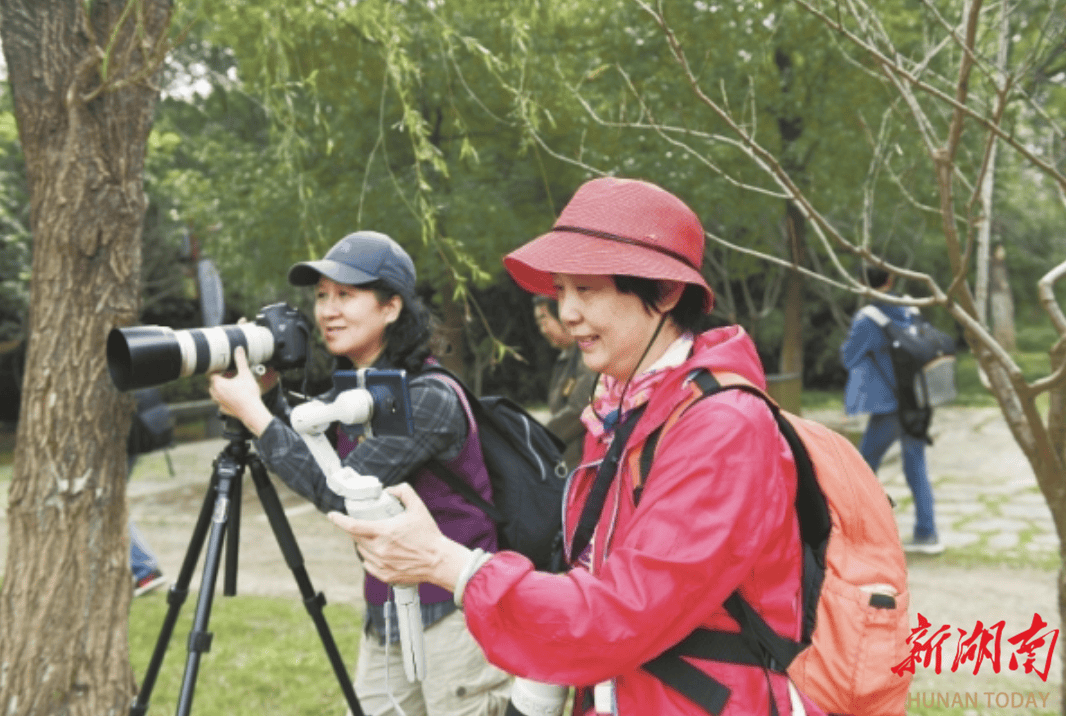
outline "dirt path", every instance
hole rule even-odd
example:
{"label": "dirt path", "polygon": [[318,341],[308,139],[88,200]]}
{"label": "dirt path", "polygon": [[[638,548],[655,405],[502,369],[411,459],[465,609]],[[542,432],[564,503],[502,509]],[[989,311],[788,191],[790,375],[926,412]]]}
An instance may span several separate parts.
{"label": "dirt path", "polygon": [[[221,439],[176,448],[170,451],[176,475],[169,478],[163,455],[151,455],[136,467],[129,489],[131,515],[157,555],[167,576],[176,578],[185,558],[198,516],[207,497],[214,505],[214,496],[208,494],[213,460],[226,444]],[[331,601],[358,602],[361,598],[362,574],[351,541],[311,505],[290,490],[278,480],[272,479],[303,557],[305,567],[316,590],[324,591]],[[238,564],[238,594],[299,597],[299,590],[292,572],[286,564],[250,476],[243,479]],[[192,583],[199,584],[202,556]]]}

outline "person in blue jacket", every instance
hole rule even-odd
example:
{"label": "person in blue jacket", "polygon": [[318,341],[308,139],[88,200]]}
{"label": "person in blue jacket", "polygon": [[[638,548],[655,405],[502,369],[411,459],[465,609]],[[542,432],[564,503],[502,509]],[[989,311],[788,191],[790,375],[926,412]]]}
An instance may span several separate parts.
{"label": "person in blue jacket", "polygon": [[[841,363],[849,371],[845,391],[845,411],[850,415],[869,413],[869,420],[859,447],[860,452],[875,473],[890,446],[897,440],[901,441],[904,474],[914,500],[916,517],[912,539],[903,540],[906,551],[937,555],[945,549],[939,539],[935,522],[933,493],[928,476],[925,454],[926,440],[906,434],[900,422],[892,367],[886,334],[874,320],[860,312],[853,317],[848,338],[840,348]],[[892,290],[893,276],[886,271],[876,267],[867,267],[865,273],[868,286],[886,294]],[[892,321],[902,326],[910,325],[916,313],[902,306],[876,302],[876,306]]]}

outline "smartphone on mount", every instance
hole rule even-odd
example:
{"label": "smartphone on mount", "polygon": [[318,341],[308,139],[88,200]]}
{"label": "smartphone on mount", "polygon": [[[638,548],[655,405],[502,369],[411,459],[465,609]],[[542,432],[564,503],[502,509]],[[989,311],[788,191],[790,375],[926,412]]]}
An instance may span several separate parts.
{"label": "smartphone on mount", "polygon": [[374,407],[370,422],[370,435],[385,435],[408,436],[413,435],[413,418],[406,371],[397,369],[364,369],[354,370],[340,370],[333,373],[333,382],[337,392],[358,388],[367,390],[373,398]]}

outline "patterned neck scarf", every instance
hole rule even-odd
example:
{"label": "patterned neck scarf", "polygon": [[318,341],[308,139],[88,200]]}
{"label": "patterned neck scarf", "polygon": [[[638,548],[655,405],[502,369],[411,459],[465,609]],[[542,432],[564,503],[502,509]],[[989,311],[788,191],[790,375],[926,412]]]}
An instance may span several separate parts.
{"label": "patterned neck scarf", "polygon": [[669,370],[682,364],[689,358],[694,341],[694,334],[687,332],[676,339],[653,365],[630,380],[626,389],[626,382],[609,376],[602,376],[597,385],[596,393],[591,403],[583,412],[581,418],[588,431],[601,443],[608,443],[615,427],[634,409],[648,402],[652,394],[665,377]]}

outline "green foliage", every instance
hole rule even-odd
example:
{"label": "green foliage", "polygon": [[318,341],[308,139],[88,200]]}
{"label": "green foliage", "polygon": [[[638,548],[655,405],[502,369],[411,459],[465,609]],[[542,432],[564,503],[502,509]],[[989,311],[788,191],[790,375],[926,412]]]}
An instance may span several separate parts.
{"label": "green foliage", "polygon": [[24,161],[20,147],[9,92],[1,92],[0,97],[0,344],[8,340],[24,338],[23,327],[29,303],[29,281],[31,265],[31,238],[29,230],[29,203]]}
{"label": "green foliage", "polygon": [[[597,172],[643,177],[664,185],[693,206],[710,232],[740,246],[788,257],[781,193],[754,164],[729,127],[695,92],[673,57],[666,37],[648,13],[632,0],[525,2],[396,3],[379,0],[342,4],[207,0],[179,8],[178,26],[193,31],[171,54],[145,179],[153,204],[146,223],[146,306],[180,324],[198,325],[189,279],[174,280],[186,233],[220,264],[234,320],[273,300],[304,300],[283,279],[290,263],[319,255],[340,237],[361,227],[386,231],[413,253],[423,283],[438,303],[504,284],[499,257],[547,228],[576,185]],[[694,83],[769,150],[841,233],[907,267],[922,267],[946,285],[950,272],[938,218],[914,204],[936,205],[934,174],[915,126],[867,56],[847,46],[792,2],[774,0],[758,4],[715,3],[665,4],[666,18],[692,66]],[[1010,159],[1003,161],[995,233],[1007,246],[1020,314],[1036,308],[1032,277],[1064,253],[1057,229],[1061,212],[1054,192]],[[756,336],[767,365],[775,365],[781,331],[776,318],[782,270],[712,242],[706,251],[706,271],[719,296],[717,320],[741,322]],[[807,373],[822,381],[839,380],[834,352],[853,299],[836,291],[810,292]],[[1020,47],[1044,51],[1027,88],[1047,98],[1048,116],[1017,114],[1015,127],[1038,126],[1056,118],[1054,27],[1039,26],[1040,13],[1018,12]],[[882,24],[898,51],[918,56],[942,29],[928,9],[895,2],[882,6]],[[483,312],[488,327],[470,328],[470,344],[485,346],[484,361],[498,350],[509,318],[500,306],[466,307],[474,326]],[[960,163],[967,172],[981,156],[980,132],[968,132]],[[958,56],[944,52],[929,65],[930,78],[948,77]],[[833,271],[821,246],[810,236],[811,262],[825,274]],[[866,180],[879,182],[867,224],[862,216]],[[858,263],[845,257],[844,270],[855,273]],[[880,157],[881,173],[870,173],[871,160]],[[947,118],[931,113],[940,129]]]}
{"label": "green foliage", "polygon": [[1054,327],[1042,323],[1037,325],[1021,325],[1016,327],[1016,344],[1018,352],[1030,354],[1047,354],[1048,349],[1056,343],[1058,336]]}
{"label": "green foliage", "polygon": [[[418,4],[368,2],[349,7],[283,7],[271,2],[209,3],[187,50],[174,58],[174,76],[191,75],[200,64],[211,69],[199,76],[213,91],[182,102],[175,98],[163,102],[159,129],[183,138],[173,149],[173,167],[159,179],[158,190],[172,205],[172,214],[198,237],[207,254],[219,262],[230,302],[246,315],[267,301],[296,298],[284,281],[292,262],[320,256],[335,240],[356,229],[376,229],[392,235],[414,256],[421,280],[437,294],[464,301],[470,285],[484,286],[501,275],[500,256],[549,226],[559,202],[550,200],[550,159],[516,152],[522,139],[510,115],[512,99],[493,77],[504,70],[482,41],[499,48],[524,37],[523,23],[505,3],[452,5],[447,19]],[[463,33],[474,27],[502,28],[478,42]]]}
{"label": "green foliage", "polygon": [[[193,713],[257,716],[264,714],[290,714],[296,716],[314,716],[337,713],[344,708],[344,698],[314,625],[298,598],[287,599],[239,596],[214,600],[210,628],[214,635],[210,651],[202,655],[193,701]],[[155,592],[135,599],[131,606],[129,626],[130,661],[138,680],[142,677],[155,647],[167,606],[164,592]],[[181,613],[150,699],[150,712],[164,713],[177,704],[187,653],[184,639],[192,627],[193,606],[190,602]],[[355,608],[345,605],[329,605],[324,612],[340,652],[353,675],[363,618]]]}

